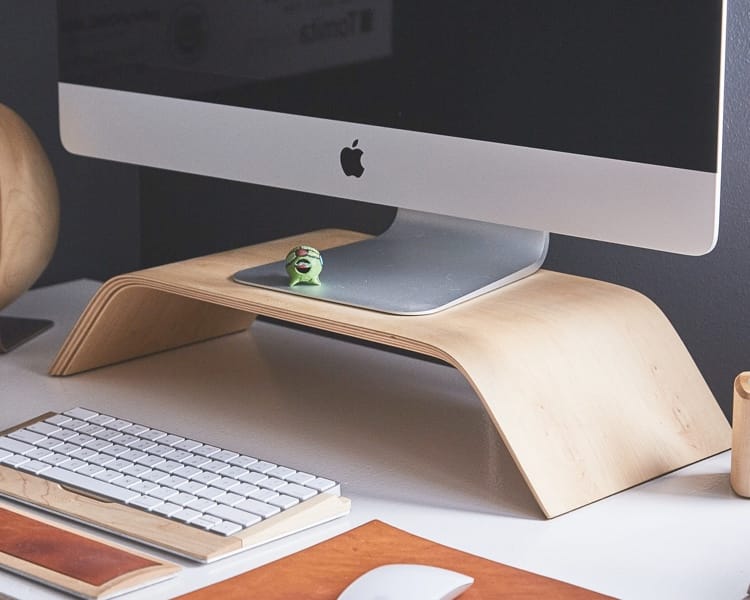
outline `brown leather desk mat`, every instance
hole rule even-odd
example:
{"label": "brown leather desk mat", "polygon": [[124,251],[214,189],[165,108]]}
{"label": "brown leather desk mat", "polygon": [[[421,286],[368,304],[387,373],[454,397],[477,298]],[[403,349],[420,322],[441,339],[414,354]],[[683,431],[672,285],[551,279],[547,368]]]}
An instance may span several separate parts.
{"label": "brown leather desk mat", "polygon": [[243,600],[251,597],[266,600],[287,600],[303,598],[307,600],[335,600],[350,582],[372,568],[389,563],[427,564],[454,570],[474,577],[475,583],[461,596],[461,600],[498,599],[506,598],[525,599],[553,598],[557,600],[591,600],[609,597],[566,583],[495,562],[441,545],[398,529],[379,521],[372,521],[366,524],[307,549],[246,573],[180,597],[183,600]]}
{"label": "brown leather desk mat", "polygon": [[1,505],[0,510],[0,568],[4,568],[85,597],[102,597],[116,591],[120,593],[126,589],[152,583],[175,574],[180,567],[111,544],[47,521],[7,505]]}

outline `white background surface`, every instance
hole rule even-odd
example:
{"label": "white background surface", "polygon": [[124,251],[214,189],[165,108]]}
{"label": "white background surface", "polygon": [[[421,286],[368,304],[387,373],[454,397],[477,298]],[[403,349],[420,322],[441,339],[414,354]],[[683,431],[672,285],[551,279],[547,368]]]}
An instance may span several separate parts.
{"label": "white background surface", "polygon": [[[31,291],[2,314],[54,319],[55,328],[0,359],[0,430],[50,410],[60,411],[80,405],[338,479],[353,504],[350,516],[207,566],[176,559],[186,570],[175,579],[129,595],[133,598],[166,598],[219,581],[326,539],[377,518],[415,534],[504,563],[627,599],[741,599],[750,583],[750,502],[733,495],[729,483],[729,452],[557,518],[545,521],[476,397],[457,371],[442,365],[261,322],[247,332],[67,378],[50,378],[45,372],[97,284],[81,281]],[[61,594],[0,571],[0,591],[19,598],[56,598]]]}

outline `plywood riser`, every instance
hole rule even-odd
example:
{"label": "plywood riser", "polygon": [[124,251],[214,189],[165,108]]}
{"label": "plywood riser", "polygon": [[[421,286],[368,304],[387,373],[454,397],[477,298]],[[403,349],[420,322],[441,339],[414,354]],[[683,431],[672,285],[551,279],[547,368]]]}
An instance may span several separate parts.
{"label": "plywood riser", "polygon": [[278,260],[293,246],[304,242],[322,250],[363,239],[364,235],[338,230],[326,230],[126,274],[106,282],[85,310],[50,369],[52,375],[68,375],[248,328],[257,314],[440,358],[458,369],[476,391],[544,514],[551,518],[730,448],[731,432],[727,421],[680,338],[662,312],[648,298],[621,286],[543,270],[515,284],[430,316],[394,316],[236,284],[230,278],[237,270]]}

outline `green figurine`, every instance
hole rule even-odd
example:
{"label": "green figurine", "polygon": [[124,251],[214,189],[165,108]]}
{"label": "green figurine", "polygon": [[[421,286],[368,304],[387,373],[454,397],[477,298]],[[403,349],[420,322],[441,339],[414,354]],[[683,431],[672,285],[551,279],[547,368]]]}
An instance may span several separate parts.
{"label": "green figurine", "polygon": [[287,255],[285,262],[285,267],[290,279],[289,284],[291,288],[299,283],[313,285],[320,285],[319,276],[323,267],[323,260],[319,251],[312,247],[304,245],[294,247]]}

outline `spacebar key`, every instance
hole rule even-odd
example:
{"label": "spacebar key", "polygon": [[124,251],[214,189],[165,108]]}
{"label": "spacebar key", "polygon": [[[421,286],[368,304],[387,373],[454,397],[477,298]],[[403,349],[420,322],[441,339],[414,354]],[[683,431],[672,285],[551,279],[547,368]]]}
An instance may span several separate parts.
{"label": "spacebar key", "polygon": [[122,502],[128,502],[140,496],[142,494],[115,485],[57,467],[53,467],[43,471],[44,478],[51,479],[59,483],[69,485],[79,489],[84,492],[88,492],[92,494],[109,498]]}

